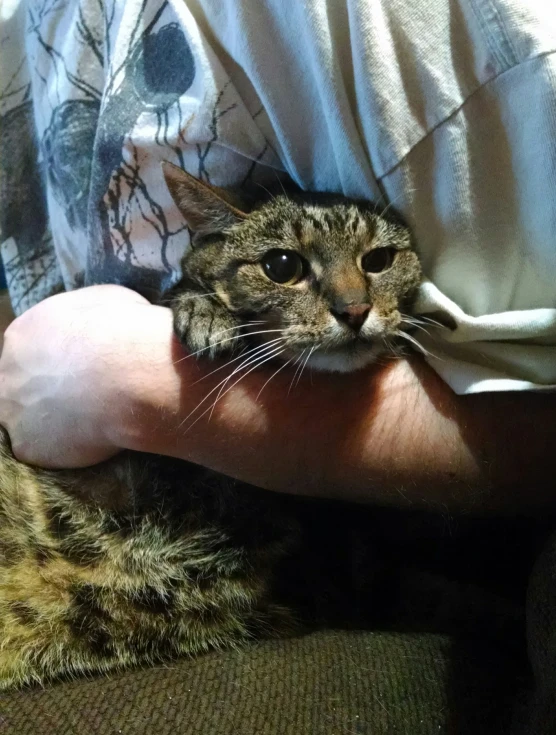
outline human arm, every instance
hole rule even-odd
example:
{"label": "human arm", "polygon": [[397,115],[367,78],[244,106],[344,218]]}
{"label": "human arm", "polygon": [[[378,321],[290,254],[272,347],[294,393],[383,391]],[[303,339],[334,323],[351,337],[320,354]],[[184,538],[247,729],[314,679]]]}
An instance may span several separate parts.
{"label": "human arm", "polygon": [[306,374],[290,392],[291,374],[284,369],[257,395],[277,367],[252,371],[218,402],[209,421],[207,414],[189,429],[198,414],[189,415],[233,366],[208,375],[220,365],[188,357],[173,336],[171,313],[120,287],[108,286],[64,294],[41,303],[9,327],[0,366],[0,422],[8,428],[16,455],[28,462],[52,466],[78,466],[97,462],[123,448],[162,453],[196,462],[268,489],[400,506],[436,506],[451,510],[537,513],[556,504],[551,462],[556,449],[555,396],[522,393],[457,396],[418,358],[399,360],[353,375]]}
{"label": "human arm", "polygon": [[[271,490],[406,507],[436,507],[451,511],[474,511],[534,513],[556,507],[556,484],[553,479],[551,458],[556,453],[555,396],[526,393],[496,393],[458,396],[417,356],[347,376],[317,373],[306,375],[291,391],[292,372],[282,371],[259,393],[272,374],[272,368],[252,372],[217,403],[209,421],[207,414],[188,429],[201,412],[213,404],[209,398],[191,417],[192,410],[230,371],[223,369],[211,376],[209,365],[181,359],[181,348],[170,338],[170,360],[161,351],[150,380],[148,366],[127,400],[132,412],[124,413],[114,439],[127,447],[182,457]],[[156,373],[162,391],[150,390]]]}

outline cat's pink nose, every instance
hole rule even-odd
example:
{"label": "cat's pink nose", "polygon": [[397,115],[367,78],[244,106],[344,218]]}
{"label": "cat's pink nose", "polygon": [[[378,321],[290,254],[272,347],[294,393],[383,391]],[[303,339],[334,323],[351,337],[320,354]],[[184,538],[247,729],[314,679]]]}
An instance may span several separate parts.
{"label": "cat's pink nose", "polygon": [[340,321],[344,322],[354,330],[359,331],[363,325],[371,309],[371,304],[357,304],[355,305],[346,305],[342,307],[341,311],[331,310],[333,315]]}

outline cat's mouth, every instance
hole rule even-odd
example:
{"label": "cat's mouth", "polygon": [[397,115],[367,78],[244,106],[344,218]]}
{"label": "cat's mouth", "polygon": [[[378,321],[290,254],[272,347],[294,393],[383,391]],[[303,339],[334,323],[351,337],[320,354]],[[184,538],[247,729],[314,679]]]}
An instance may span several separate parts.
{"label": "cat's mouth", "polygon": [[359,337],[355,337],[340,345],[323,345],[287,350],[281,359],[291,360],[294,364],[298,363],[317,370],[329,372],[352,372],[363,368],[372,363],[382,354],[387,351],[387,345],[381,340],[377,339],[371,340]]}
{"label": "cat's mouth", "polygon": [[335,344],[328,346],[322,346],[316,349],[329,354],[351,354],[362,351],[371,350],[378,340],[374,339],[370,339],[358,335],[350,338],[340,344]]}

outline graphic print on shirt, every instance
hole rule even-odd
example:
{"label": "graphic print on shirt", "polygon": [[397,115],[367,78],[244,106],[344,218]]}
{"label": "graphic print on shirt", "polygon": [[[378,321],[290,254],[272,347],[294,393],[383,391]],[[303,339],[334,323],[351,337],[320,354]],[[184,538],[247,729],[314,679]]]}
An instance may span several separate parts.
{"label": "graphic print on shirt", "polygon": [[[226,171],[239,184],[280,165],[220,63],[211,55],[210,74],[200,67],[199,54],[213,54],[209,47],[194,48],[168,1],[131,0],[123,6],[114,1],[68,7],[53,0],[42,0],[29,9],[26,32],[28,51],[16,45],[16,26],[7,24],[3,42],[15,48],[12,78],[0,78],[3,168],[2,193],[2,252],[15,309],[18,314],[43,298],[65,288],[103,282],[122,283],[153,297],[180,278],[179,264],[189,241],[188,231],[169,197],[160,172],[160,160],[171,160],[202,179],[228,185],[219,172]],[[20,7],[18,23],[24,23]]]}

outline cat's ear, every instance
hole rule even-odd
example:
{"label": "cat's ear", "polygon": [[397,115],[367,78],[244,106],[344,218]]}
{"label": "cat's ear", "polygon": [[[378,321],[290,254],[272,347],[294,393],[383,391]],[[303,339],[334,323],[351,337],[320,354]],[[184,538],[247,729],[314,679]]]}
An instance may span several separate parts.
{"label": "cat's ear", "polygon": [[165,180],[174,201],[192,231],[204,234],[219,232],[247,218],[247,214],[241,209],[241,205],[225,190],[200,181],[177,166],[168,162],[162,162],[162,167]]}

